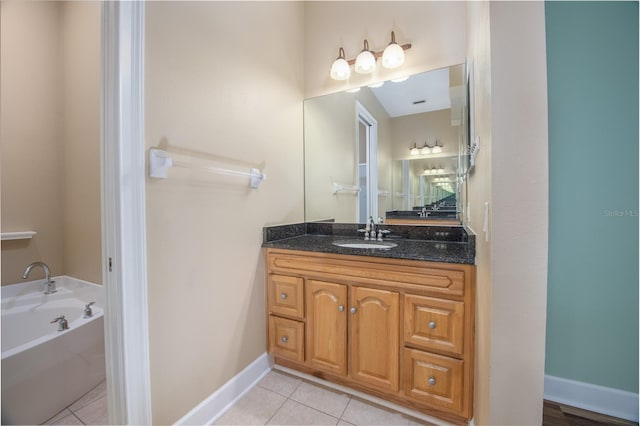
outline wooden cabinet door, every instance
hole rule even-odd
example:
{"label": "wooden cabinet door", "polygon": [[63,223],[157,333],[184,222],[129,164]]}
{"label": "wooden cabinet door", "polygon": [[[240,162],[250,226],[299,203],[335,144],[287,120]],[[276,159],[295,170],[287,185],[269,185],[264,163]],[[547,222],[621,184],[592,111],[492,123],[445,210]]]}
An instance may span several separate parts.
{"label": "wooden cabinet door", "polygon": [[349,314],[351,322],[349,339],[350,343],[350,374],[353,379],[388,391],[398,391],[399,363],[399,294],[395,292],[352,286],[351,288]]}
{"label": "wooden cabinet door", "polygon": [[312,367],[336,374],[347,375],[347,286],[340,284],[312,280],[308,280],[306,291],[307,319],[306,347],[307,351],[307,360]]}

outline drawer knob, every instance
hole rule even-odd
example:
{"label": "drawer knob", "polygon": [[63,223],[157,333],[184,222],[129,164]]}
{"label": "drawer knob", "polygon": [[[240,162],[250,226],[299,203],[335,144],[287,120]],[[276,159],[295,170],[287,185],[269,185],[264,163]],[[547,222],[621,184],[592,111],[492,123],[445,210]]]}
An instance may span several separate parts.
{"label": "drawer knob", "polygon": [[344,307],[343,305],[339,305],[338,308],[338,310],[339,312],[343,312],[345,308]]}
{"label": "drawer knob", "polygon": [[436,327],[436,322],[432,321],[431,320],[428,324],[428,327],[431,329],[435,329]]}
{"label": "drawer knob", "polygon": [[282,292],[280,296],[281,299],[284,300],[287,298],[287,294],[283,292]]}
{"label": "drawer knob", "polygon": [[355,314],[357,311],[356,307],[352,307],[351,309],[350,307],[350,312],[353,314]]}
{"label": "drawer knob", "polygon": [[288,337],[287,336],[283,336],[281,339],[281,340],[283,343],[287,343],[288,339]]}
{"label": "drawer knob", "polygon": [[428,382],[428,384],[432,386],[436,384],[436,379],[433,377],[429,377]]}

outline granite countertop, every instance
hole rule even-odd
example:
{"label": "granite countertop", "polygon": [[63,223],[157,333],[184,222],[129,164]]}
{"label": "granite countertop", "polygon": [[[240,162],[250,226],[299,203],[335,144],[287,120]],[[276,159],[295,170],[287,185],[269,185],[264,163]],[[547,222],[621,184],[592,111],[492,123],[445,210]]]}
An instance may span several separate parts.
{"label": "granite countertop", "polygon": [[399,225],[384,225],[381,227],[392,231],[384,240],[398,245],[390,249],[352,248],[347,248],[334,245],[333,242],[340,240],[354,240],[365,242],[362,235],[356,231],[363,226],[355,224],[306,223],[264,228],[264,241],[261,247],[337,254],[428,261],[461,264],[475,264],[475,236],[471,234],[461,227],[434,227]]}

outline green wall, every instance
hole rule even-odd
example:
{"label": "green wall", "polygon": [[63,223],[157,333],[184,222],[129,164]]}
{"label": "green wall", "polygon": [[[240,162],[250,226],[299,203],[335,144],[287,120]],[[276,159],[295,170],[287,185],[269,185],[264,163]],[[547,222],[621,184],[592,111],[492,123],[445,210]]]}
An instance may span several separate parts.
{"label": "green wall", "polygon": [[638,66],[638,2],[547,2],[545,6],[546,27],[549,121],[549,245],[546,361],[545,374],[638,393]]}

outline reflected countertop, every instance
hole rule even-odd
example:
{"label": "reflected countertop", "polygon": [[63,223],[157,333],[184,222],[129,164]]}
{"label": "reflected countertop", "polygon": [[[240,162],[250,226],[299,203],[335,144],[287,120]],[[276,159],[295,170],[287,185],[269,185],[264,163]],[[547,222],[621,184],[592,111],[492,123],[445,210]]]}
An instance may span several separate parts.
{"label": "reflected countertop", "polygon": [[475,236],[461,226],[453,227],[394,225],[381,225],[382,229],[386,229],[391,231],[384,240],[398,245],[390,249],[370,248],[349,248],[337,246],[334,242],[347,239],[365,242],[362,234],[357,232],[365,225],[351,224],[317,223],[303,223],[299,224],[285,225],[264,228],[264,235],[262,247],[293,250],[338,254],[426,261],[463,264],[475,264]]}

